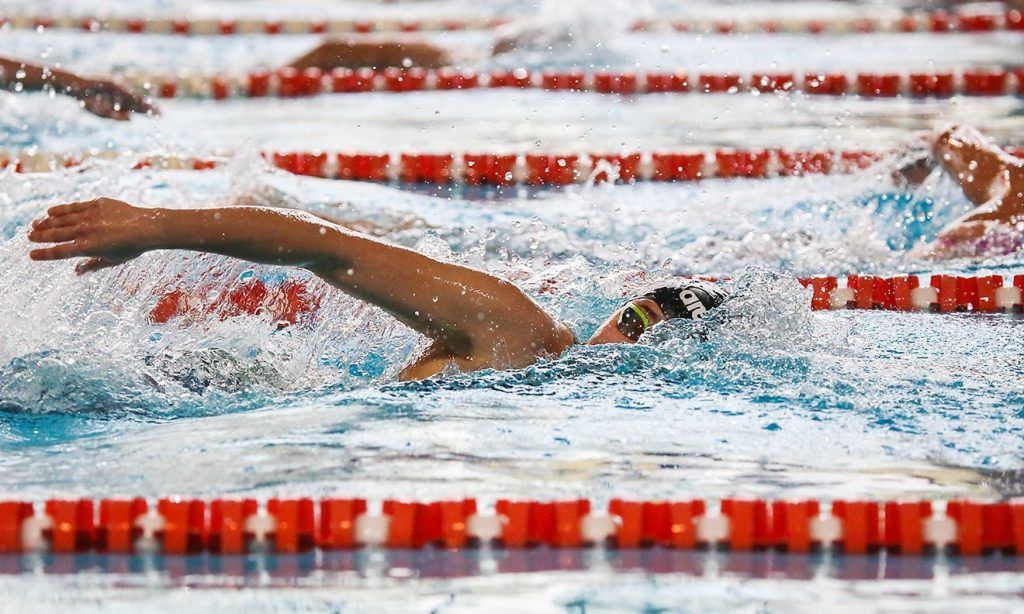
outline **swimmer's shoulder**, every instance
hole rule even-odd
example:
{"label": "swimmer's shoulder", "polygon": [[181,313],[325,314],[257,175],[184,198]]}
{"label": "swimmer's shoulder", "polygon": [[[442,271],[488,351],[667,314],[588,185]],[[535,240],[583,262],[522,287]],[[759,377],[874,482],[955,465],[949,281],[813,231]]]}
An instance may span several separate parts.
{"label": "swimmer's shoulder", "polygon": [[573,330],[565,323],[555,318],[551,318],[551,326],[535,327],[533,331],[533,337],[529,342],[529,349],[523,348],[526,352],[532,354],[532,359],[537,359],[558,356],[579,342]]}
{"label": "swimmer's shoulder", "polygon": [[559,355],[569,348],[580,343],[580,342],[574,331],[565,323],[556,320],[556,328],[550,341],[548,351],[553,354]]}
{"label": "swimmer's shoulder", "polygon": [[559,320],[552,318],[552,325],[532,328],[533,334],[525,346],[521,346],[522,358],[529,361],[528,355],[532,355],[532,360],[560,355],[572,346],[579,344],[577,337],[571,328]]}

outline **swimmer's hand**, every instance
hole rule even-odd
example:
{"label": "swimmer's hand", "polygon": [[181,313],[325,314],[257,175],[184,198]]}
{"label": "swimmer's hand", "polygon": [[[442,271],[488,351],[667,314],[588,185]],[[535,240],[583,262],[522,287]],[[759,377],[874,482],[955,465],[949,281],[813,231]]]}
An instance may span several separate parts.
{"label": "swimmer's hand", "polygon": [[34,221],[27,238],[32,242],[55,245],[33,249],[29,255],[32,260],[44,261],[86,257],[75,269],[79,275],[89,272],[122,264],[156,246],[157,230],[156,217],[152,210],[133,206],[107,197],[89,201],[68,203],[50,208],[44,218]]}
{"label": "swimmer's hand", "polygon": [[98,78],[85,78],[77,76],[73,76],[65,87],[68,94],[78,99],[86,110],[100,117],[124,121],[129,119],[132,113],[137,113],[149,115],[158,115],[160,110],[144,96],[114,80]]}

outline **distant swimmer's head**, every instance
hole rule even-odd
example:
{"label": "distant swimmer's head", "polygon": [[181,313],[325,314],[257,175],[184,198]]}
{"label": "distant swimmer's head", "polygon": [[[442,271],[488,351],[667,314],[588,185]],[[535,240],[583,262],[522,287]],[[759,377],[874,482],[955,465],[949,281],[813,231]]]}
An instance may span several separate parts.
{"label": "distant swimmer's head", "polygon": [[728,295],[719,287],[705,282],[695,281],[676,287],[661,287],[631,299],[613,313],[611,317],[599,326],[587,343],[592,345],[608,343],[636,343],[646,330],[663,321],[675,318],[700,319],[709,311],[720,305]]}

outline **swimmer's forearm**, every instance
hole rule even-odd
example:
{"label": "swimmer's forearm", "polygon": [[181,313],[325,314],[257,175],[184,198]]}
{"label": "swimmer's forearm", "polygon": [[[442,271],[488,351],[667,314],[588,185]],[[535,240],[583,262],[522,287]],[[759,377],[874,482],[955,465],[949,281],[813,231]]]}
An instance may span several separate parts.
{"label": "swimmer's forearm", "polygon": [[146,249],[178,249],[216,253],[259,263],[307,267],[315,266],[329,256],[325,247],[328,234],[336,232],[337,226],[307,213],[299,211],[258,207],[231,207],[203,209],[152,209],[152,229],[142,246]]}
{"label": "swimmer's forearm", "polygon": [[0,87],[13,91],[39,91],[49,86],[59,93],[72,95],[76,95],[83,86],[83,80],[72,72],[8,58],[0,58]]}
{"label": "swimmer's forearm", "polygon": [[484,272],[461,265],[438,260],[413,250],[363,235],[303,212],[257,207],[232,207],[217,209],[185,210],[154,210],[153,237],[143,249],[183,249],[210,252],[261,263],[304,267],[352,296],[381,307],[412,328],[439,341],[454,355],[470,356],[480,344],[499,344],[524,336],[536,340],[538,347],[545,347],[563,331],[559,325],[515,285]]}
{"label": "swimmer's forearm", "polygon": [[959,182],[967,198],[974,203],[979,205],[990,201],[1002,188],[1001,177],[1010,167],[1020,167],[1024,162],[999,147],[987,139],[975,129],[969,126],[955,126],[940,133],[933,142],[932,153],[937,162],[954,178]]}

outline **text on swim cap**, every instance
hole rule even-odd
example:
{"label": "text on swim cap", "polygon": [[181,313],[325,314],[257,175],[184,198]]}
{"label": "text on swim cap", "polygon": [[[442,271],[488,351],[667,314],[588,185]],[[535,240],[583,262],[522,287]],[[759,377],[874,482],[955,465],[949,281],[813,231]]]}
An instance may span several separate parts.
{"label": "text on swim cap", "polygon": [[687,289],[680,292],[680,298],[689,313],[691,318],[700,320],[707,310],[696,294],[691,290]]}

